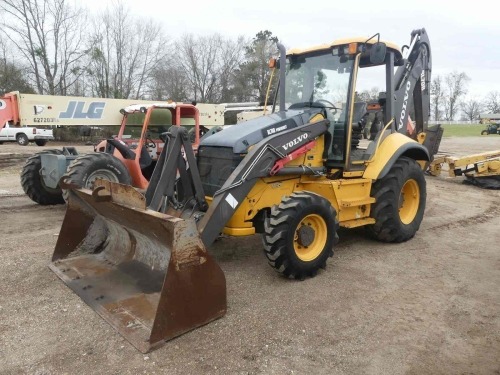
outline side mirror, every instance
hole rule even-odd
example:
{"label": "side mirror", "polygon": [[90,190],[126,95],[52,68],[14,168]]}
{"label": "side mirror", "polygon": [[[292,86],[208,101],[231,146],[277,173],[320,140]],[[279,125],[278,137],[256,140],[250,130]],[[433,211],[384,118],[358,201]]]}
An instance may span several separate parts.
{"label": "side mirror", "polygon": [[378,42],[374,44],[373,44],[370,51],[370,63],[373,64],[381,64],[385,61],[386,49],[386,44],[382,42]]}

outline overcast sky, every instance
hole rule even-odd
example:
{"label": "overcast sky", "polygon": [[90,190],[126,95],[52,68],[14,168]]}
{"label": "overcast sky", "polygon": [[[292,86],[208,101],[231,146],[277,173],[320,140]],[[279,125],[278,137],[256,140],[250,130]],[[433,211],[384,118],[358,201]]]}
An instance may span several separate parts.
{"label": "overcast sky", "polygon": [[[235,38],[240,35],[251,38],[260,30],[270,30],[288,47],[304,47],[329,42],[339,38],[372,35],[380,31],[382,39],[401,45],[410,43],[410,30],[423,27],[428,31],[433,55],[433,78],[437,74],[442,75],[454,70],[466,72],[471,79],[469,86],[469,95],[480,98],[490,91],[500,90],[500,34],[499,3],[492,1],[478,0],[465,2],[451,1],[363,1],[335,0],[311,1],[274,1],[264,0],[242,1],[205,0],[185,1],[123,0],[133,13],[159,21],[163,25],[165,33],[174,39],[185,33],[202,34],[218,33]],[[85,0],[80,3],[96,13],[111,4],[113,0]]]}

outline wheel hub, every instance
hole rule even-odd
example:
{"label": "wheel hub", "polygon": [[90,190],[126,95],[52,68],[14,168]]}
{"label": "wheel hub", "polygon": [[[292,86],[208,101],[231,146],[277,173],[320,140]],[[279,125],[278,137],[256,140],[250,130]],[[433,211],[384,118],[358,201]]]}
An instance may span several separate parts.
{"label": "wheel hub", "polygon": [[103,179],[108,180],[112,182],[119,182],[119,180],[115,173],[109,170],[104,169],[100,169],[91,173],[88,177],[86,182],[85,187],[89,189],[93,189],[95,180],[98,179]]}
{"label": "wheel hub", "polygon": [[417,183],[414,179],[409,179],[403,186],[400,193],[399,200],[399,214],[400,218],[403,223],[408,225],[415,219],[418,209],[420,202],[420,191],[419,187]]}
{"label": "wheel hub", "polygon": [[293,244],[295,252],[298,258],[303,261],[311,261],[317,258],[322,252],[327,241],[327,226],[323,218],[316,214],[309,214],[301,220],[301,221],[297,226],[294,235]]}
{"label": "wheel hub", "polygon": [[313,228],[309,226],[305,225],[303,225],[298,229],[297,233],[298,237],[298,243],[302,246],[306,247],[310,246],[313,242],[315,237],[315,232]]}

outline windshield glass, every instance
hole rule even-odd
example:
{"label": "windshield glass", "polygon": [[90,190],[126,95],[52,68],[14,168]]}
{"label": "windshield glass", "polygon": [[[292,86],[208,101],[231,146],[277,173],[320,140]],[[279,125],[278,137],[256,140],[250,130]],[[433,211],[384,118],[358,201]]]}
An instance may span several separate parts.
{"label": "windshield glass", "polygon": [[349,82],[354,62],[344,57],[334,56],[330,53],[322,55],[310,56],[292,56],[288,58],[286,70],[285,96],[287,109],[291,106],[296,108],[301,107],[313,107],[318,106],[325,107],[329,107],[333,106],[340,109],[344,107],[347,100]]}

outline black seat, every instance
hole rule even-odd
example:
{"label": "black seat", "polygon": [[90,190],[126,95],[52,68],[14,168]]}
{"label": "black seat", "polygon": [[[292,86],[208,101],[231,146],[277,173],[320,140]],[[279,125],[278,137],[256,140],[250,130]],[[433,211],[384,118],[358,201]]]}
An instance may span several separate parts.
{"label": "black seat", "polygon": [[141,152],[139,160],[140,168],[143,169],[147,168],[148,167],[152,164],[153,160],[148,151],[146,147],[147,146],[143,146],[141,150]]}

